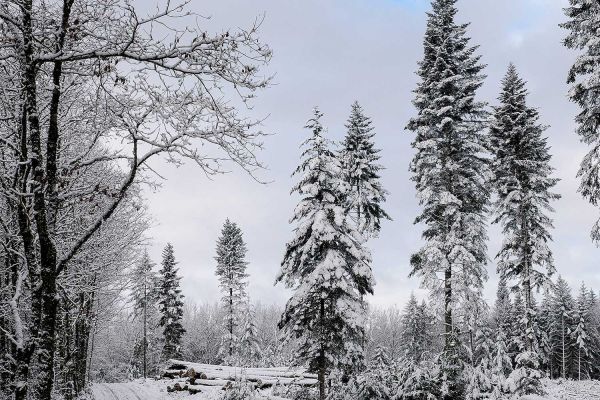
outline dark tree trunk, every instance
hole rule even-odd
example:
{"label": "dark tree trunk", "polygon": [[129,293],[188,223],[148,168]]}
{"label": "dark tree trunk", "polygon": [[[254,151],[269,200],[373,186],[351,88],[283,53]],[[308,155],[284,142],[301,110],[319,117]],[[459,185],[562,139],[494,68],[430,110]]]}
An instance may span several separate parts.
{"label": "dark tree trunk", "polygon": [[229,305],[231,316],[230,314],[229,325],[229,335],[230,333],[229,342],[229,353],[230,359],[233,355],[233,328],[234,330],[233,323],[233,315],[234,311],[233,306],[233,289],[229,287]]}
{"label": "dark tree trunk", "polygon": [[[318,373],[319,395],[319,400],[326,400],[326,363],[324,343],[321,343],[318,365]],[[321,324],[325,323],[324,322],[325,312],[325,303],[323,299],[321,299],[320,310],[320,314]],[[323,338],[320,338],[321,342],[323,342]]]}
{"label": "dark tree trunk", "polygon": [[445,352],[449,354],[454,349],[453,336],[453,320],[451,302],[452,304],[452,286],[451,282],[452,276],[452,271],[451,266],[448,266],[445,271],[444,280],[444,326],[444,339],[445,337],[444,348]]}

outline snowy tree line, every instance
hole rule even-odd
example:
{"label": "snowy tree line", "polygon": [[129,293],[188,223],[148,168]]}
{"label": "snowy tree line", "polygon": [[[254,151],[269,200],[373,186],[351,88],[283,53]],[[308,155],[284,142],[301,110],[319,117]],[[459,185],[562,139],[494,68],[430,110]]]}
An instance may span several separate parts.
{"label": "snowy tree line", "polygon": [[[90,378],[114,379],[155,373],[161,360],[186,356],[196,361],[245,365],[301,364],[318,375],[319,399],[499,399],[544,392],[539,379],[545,376],[575,379],[597,378],[600,352],[598,298],[583,285],[575,296],[562,278],[552,282],[555,269],[551,248],[552,202],[559,199],[545,129],[537,110],[528,103],[526,83],[511,63],[502,82],[496,107],[477,99],[485,68],[464,24],[457,22],[457,0],[433,0],[426,28],[414,97],[415,113],[406,126],[413,136],[414,159],[409,164],[421,208],[414,222],[423,228],[423,246],[412,255],[410,275],[419,278],[431,296],[427,304],[411,298],[405,310],[368,311],[367,298],[375,289],[369,240],[377,236],[388,216],[373,125],[358,102],[352,105],[344,142],[332,144],[316,107],[306,126],[308,131],[292,191],[299,201],[292,217],[293,237],[287,244],[276,281],[293,291],[282,311],[253,305],[247,294],[246,249],[240,227],[227,220],[216,246],[216,272],[222,293],[220,306],[184,306],[173,246],[166,246],[158,272],[145,252],[147,217],[141,193],[143,185],[155,186],[158,174],[151,162],[161,156],[171,163],[194,162],[207,175],[219,174],[229,161],[252,173],[261,166],[254,153],[261,147],[259,120],[249,119],[231,104],[246,103],[271,80],[260,73],[272,52],[257,36],[258,23],[248,29],[211,34],[198,28],[185,5],[166,2],[152,14],[142,17],[125,1],[62,0],[58,1],[8,0],[0,3],[0,391],[18,400],[48,400],[57,395],[72,400],[83,392]],[[568,32],[564,45],[582,52],[568,75],[571,99],[582,109],[576,118],[580,138],[592,148],[582,161],[580,193],[595,206],[600,196],[597,93],[600,4],[589,0],[570,0],[563,26]],[[501,226],[504,238],[496,259],[500,282],[495,306],[490,310],[481,293],[488,274],[487,219]],[[191,19],[188,29],[179,29],[172,21]],[[598,224],[594,225],[592,239],[600,238]]]}

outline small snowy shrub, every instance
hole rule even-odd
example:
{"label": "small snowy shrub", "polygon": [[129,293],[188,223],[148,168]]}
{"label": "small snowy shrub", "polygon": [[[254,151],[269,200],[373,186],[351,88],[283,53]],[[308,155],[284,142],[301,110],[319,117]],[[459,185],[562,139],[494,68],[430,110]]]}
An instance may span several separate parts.
{"label": "small snowy shrub", "polygon": [[254,388],[244,380],[235,380],[230,386],[226,388],[222,395],[221,394],[220,400],[250,400],[255,398]]}
{"label": "small snowy shrub", "polygon": [[281,386],[277,385],[273,387],[272,394],[274,396],[282,397],[287,399],[296,400],[318,400],[318,395],[316,389],[297,385]]}

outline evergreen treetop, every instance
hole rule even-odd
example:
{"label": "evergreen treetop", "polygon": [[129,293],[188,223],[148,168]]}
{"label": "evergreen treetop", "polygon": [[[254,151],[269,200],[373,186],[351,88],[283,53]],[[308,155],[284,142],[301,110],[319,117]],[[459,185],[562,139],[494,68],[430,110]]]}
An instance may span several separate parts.
{"label": "evergreen treetop", "polygon": [[350,116],[346,124],[347,132],[339,156],[342,174],[349,188],[345,201],[345,206],[352,216],[359,231],[366,236],[377,235],[380,230],[382,219],[390,219],[389,215],[384,211],[381,205],[386,199],[387,191],[382,187],[380,173],[383,168],[378,162],[380,158],[380,150],[376,149],[373,140],[375,135],[370,118],[365,115],[361,106],[356,102],[352,104]]}

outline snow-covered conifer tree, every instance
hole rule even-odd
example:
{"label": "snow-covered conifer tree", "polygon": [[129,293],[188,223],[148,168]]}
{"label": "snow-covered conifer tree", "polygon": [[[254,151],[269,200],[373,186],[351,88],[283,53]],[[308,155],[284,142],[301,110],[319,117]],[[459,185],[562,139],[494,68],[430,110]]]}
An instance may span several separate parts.
{"label": "snow-covered conifer tree", "polygon": [[177,275],[178,270],[176,267],[177,263],[174,256],[174,250],[172,245],[168,243],[163,251],[162,256],[161,270],[159,272],[158,299],[159,309],[161,315],[159,324],[163,329],[163,343],[162,358],[166,360],[172,358],[181,358],[181,343],[182,337],[185,332],[181,322],[183,315],[183,296],[179,287],[179,282],[181,278]]}
{"label": "snow-covered conifer tree", "polygon": [[545,370],[551,379],[554,375],[553,364],[552,360],[553,352],[552,341],[553,333],[556,328],[553,322],[552,294],[550,289],[546,289],[544,292],[542,301],[537,318],[539,329],[538,344],[540,355],[540,360],[542,368]]}
{"label": "snow-covered conifer tree", "polygon": [[402,351],[402,357],[417,364],[421,362],[428,354],[431,350],[433,340],[432,323],[433,318],[429,316],[426,303],[419,304],[414,294],[412,292],[409,300],[403,311],[401,318],[401,323],[400,344]]}
{"label": "snow-covered conifer tree", "polygon": [[261,349],[257,334],[257,328],[255,324],[256,315],[248,298],[245,312],[243,329],[241,334],[240,343],[240,354],[243,366],[248,367],[256,367],[261,357]]}
{"label": "snow-covered conifer tree", "polygon": [[423,236],[426,245],[412,257],[412,275],[422,276],[424,285],[435,291],[437,298],[444,301],[444,347],[442,361],[442,370],[447,390],[443,398],[460,398],[465,378],[461,375],[462,362],[459,358],[459,337],[453,311],[458,307],[475,308],[464,303],[482,302],[481,290],[486,277],[486,214],[489,195],[488,187],[489,167],[485,156],[487,144],[483,121],[485,104],[476,100],[476,93],[483,81],[483,67],[466,32],[467,25],[455,23],[456,0],[432,0],[424,41],[424,56],[418,71],[420,81],[415,91],[414,103],[419,113],[409,121],[407,128],[417,134],[412,145],[417,150],[410,167],[423,210],[415,221],[426,226]]}
{"label": "snow-covered conifer tree", "polygon": [[500,278],[498,286],[493,316],[493,325],[494,330],[491,336],[493,339],[493,344],[490,349],[491,353],[489,357],[490,361],[490,380],[492,387],[492,393],[490,397],[493,399],[501,399],[510,394],[506,386],[506,381],[513,369],[513,365],[512,360],[509,354],[509,344],[513,335],[512,326],[512,305],[505,278]]}
{"label": "snow-covered conifer tree", "polygon": [[557,328],[552,331],[553,335],[551,338],[553,350],[553,361],[555,365],[556,375],[554,376],[565,378],[570,377],[570,373],[573,362],[573,355],[570,349],[574,348],[572,338],[573,321],[575,310],[575,306],[569,285],[561,276],[559,276],[554,288],[552,300],[552,312],[553,325]]}
{"label": "snow-covered conifer tree", "polygon": [[[501,223],[505,237],[497,257],[499,274],[522,293],[524,302],[524,315],[520,316],[524,321],[525,329],[523,354],[517,358],[533,366],[539,364],[539,356],[536,340],[538,334],[535,330],[535,309],[533,305],[533,290],[548,284],[549,278],[555,270],[553,259],[548,243],[551,239],[552,220],[547,215],[552,209],[550,203],[560,197],[551,191],[558,180],[551,177],[553,170],[549,163],[551,158],[544,134],[545,127],[540,124],[537,110],[526,105],[528,92],[514,65],[510,64],[507,72],[502,81],[502,89],[499,97],[500,105],[494,108],[494,115],[490,130],[491,146],[494,156],[492,167],[494,174],[494,187],[497,197],[494,207],[495,223]],[[521,395],[540,393],[542,383],[533,380],[533,386],[524,387]],[[515,373],[526,376],[525,371]],[[526,366],[517,365],[517,370]]]}
{"label": "snow-covered conifer tree", "polygon": [[[581,51],[568,74],[567,83],[573,84],[569,93],[570,99],[580,107],[580,112],[575,119],[577,126],[576,131],[582,142],[591,147],[590,151],[583,157],[578,174],[581,180],[579,191],[592,205],[597,206],[600,201],[600,153],[598,149],[600,142],[600,110],[597,105],[597,100],[600,95],[600,87],[597,82],[600,71],[600,52],[597,44],[600,39],[600,3],[592,0],[569,0],[569,6],[564,9],[568,21],[560,25],[569,32],[563,43],[568,48]],[[598,220],[592,230],[592,239],[596,242],[600,242],[600,220]]]}
{"label": "snow-covered conifer tree", "polygon": [[378,162],[380,158],[379,150],[375,148],[373,141],[375,135],[370,119],[365,114],[359,103],[355,102],[351,108],[351,113],[346,125],[347,133],[338,156],[342,171],[342,175],[349,188],[346,198],[346,207],[356,224],[357,230],[366,237],[379,234],[381,226],[381,219],[391,219],[381,206],[385,202],[387,193],[381,183],[380,171],[384,168]]}
{"label": "snow-covered conifer tree", "polygon": [[497,291],[497,295],[494,307],[494,326],[496,330],[507,335],[511,334],[511,311],[512,306],[508,288],[506,283],[506,279],[500,278]]}
{"label": "snow-covered conifer tree", "polygon": [[[138,346],[141,360],[142,377],[147,378],[148,369],[148,358],[149,346],[153,350],[156,344],[157,338],[154,331],[158,325],[157,303],[158,299],[157,277],[153,269],[155,264],[151,261],[147,252],[144,252],[142,258],[133,271],[132,276],[131,302],[133,303],[133,316],[135,320],[140,322],[142,326],[141,333],[142,338]],[[153,360],[152,367],[157,360]]]}
{"label": "snow-covered conifer tree", "polygon": [[326,399],[326,376],[333,367],[347,374],[362,363],[365,332],[366,306],[363,295],[373,292],[373,279],[370,264],[370,254],[362,245],[364,240],[346,215],[343,202],[347,193],[347,186],[340,178],[340,171],[337,159],[328,147],[320,120],[322,113],[317,108],[306,126],[313,134],[304,142],[303,161],[293,174],[299,177],[299,183],[292,189],[302,197],[291,221],[297,224],[294,237],[287,245],[277,282],[283,281],[288,287],[293,289],[293,295],[287,303],[279,325],[292,337],[297,339],[296,363],[307,363],[310,370],[318,373],[320,400]]}
{"label": "snow-covered conifer tree", "polygon": [[494,389],[491,378],[492,375],[490,361],[487,357],[484,357],[476,367],[468,367],[469,375],[468,373],[469,380],[466,388],[465,399],[468,400],[488,400],[490,397]]}
{"label": "snow-covered conifer tree", "polygon": [[598,302],[598,299],[594,291],[590,289],[587,295],[589,315],[589,346],[591,367],[591,378],[597,380],[600,376],[600,306]]}
{"label": "snow-covered conifer tree", "polygon": [[576,371],[576,376],[578,380],[585,379],[590,379],[591,371],[591,342],[592,338],[590,334],[591,322],[588,295],[588,291],[584,284],[582,284],[576,303],[576,308],[574,318],[575,327],[572,334],[576,345],[575,353]]}
{"label": "snow-covered conifer tree", "polygon": [[224,223],[216,248],[217,255],[214,259],[217,261],[216,274],[219,278],[220,287],[222,294],[222,304],[224,312],[223,333],[220,353],[222,357],[228,358],[230,363],[238,354],[238,347],[240,338],[241,316],[246,298],[247,275],[246,270],[248,264],[245,259],[247,250],[242,235],[242,230],[228,219]]}
{"label": "snow-covered conifer tree", "polygon": [[392,396],[393,386],[393,381],[391,363],[383,347],[378,347],[373,358],[364,372],[357,377],[355,387],[355,393],[352,394],[351,400],[390,400],[395,397]]}

